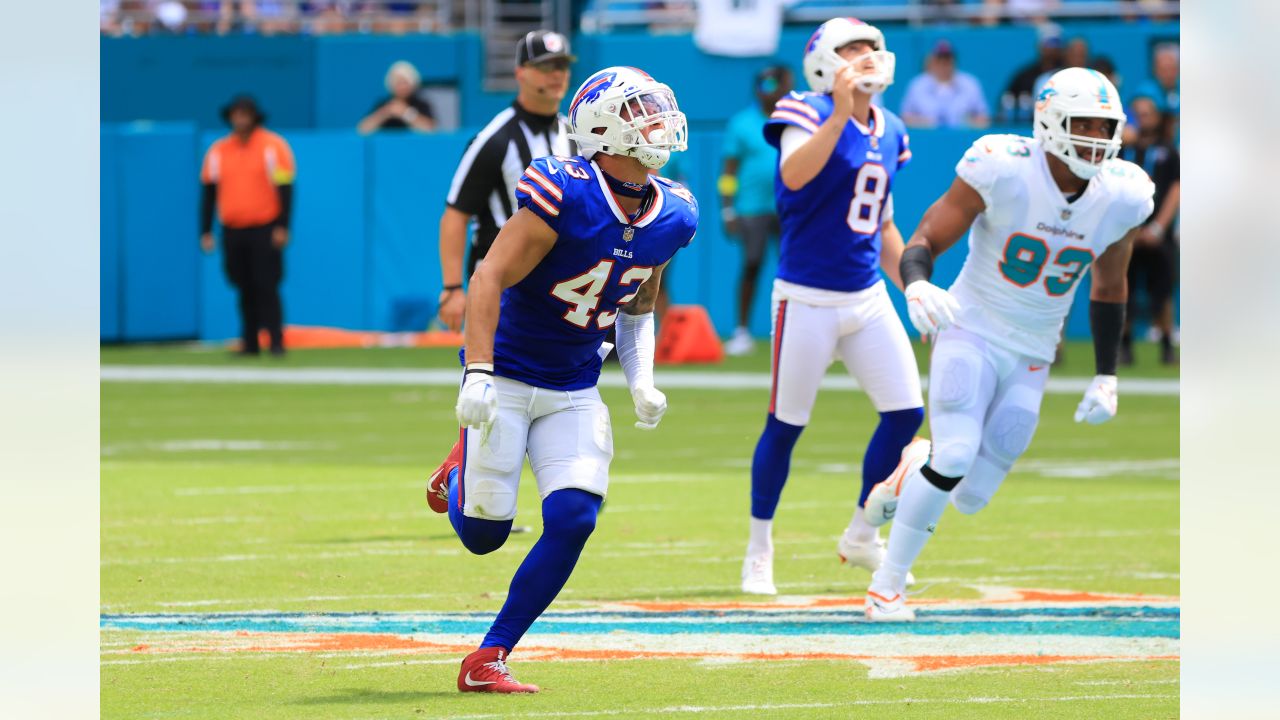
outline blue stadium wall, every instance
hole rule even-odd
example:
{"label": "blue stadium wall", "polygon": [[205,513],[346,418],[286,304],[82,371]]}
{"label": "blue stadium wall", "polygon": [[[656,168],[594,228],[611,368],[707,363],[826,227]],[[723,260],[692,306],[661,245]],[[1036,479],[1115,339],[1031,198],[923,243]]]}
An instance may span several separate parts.
{"label": "blue stadium wall", "polygon": [[[204,150],[223,132],[217,109],[235,92],[253,92],[267,109],[269,123],[293,145],[299,164],[293,241],[287,251],[284,303],[289,323],[368,329],[411,329],[408,310],[431,304],[440,285],[436,227],[452,172],[471,133],[511,100],[511,94],[480,91],[482,44],[475,34],[449,36],[383,37],[168,37],[102,40],[101,223],[101,336],[104,341],[230,338],[237,333],[234,297],[221,272],[221,254],[201,255],[197,244],[198,166]],[[750,100],[750,76],[770,59],[736,60],[700,54],[687,35],[614,34],[581,36],[574,45],[582,69],[636,63],[674,87],[691,122],[691,147],[675,168],[706,209],[697,240],[674,261],[668,281],[674,302],[706,305],[722,335],[732,330],[740,250],[721,231],[715,187],[724,122]],[[896,110],[905,83],[921,68],[923,55],[937,38],[946,37],[956,45],[961,67],[982,77],[993,105],[1009,74],[1034,54],[1035,34],[1029,27],[937,29],[888,31],[888,42],[898,55],[899,83],[886,94],[886,106]],[[387,66],[399,58],[415,62],[427,82],[455,85],[460,92],[462,132],[427,135],[358,135],[351,129],[382,93],[381,78]],[[914,160],[894,191],[899,225],[908,231],[952,179],[954,163],[979,132],[961,130],[913,131]],[[1178,36],[1178,24],[1069,24],[1066,34],[1087,37],[1094,53],[1111,56],[1131,86],[1148,76],[1151,44]],[[1067,329],[1070,336],[1087,335],[1086,279]],[[757,336],[768,334],[767,290],[759,294],[750,325]],[[940,261],[938,275],[946,283],[957,273],[964,253],[958,248]],[[808,30],[787,30],[782,39],[782,51],[803,46]],[[773,252],[760,285],[768,287],[777,254]],[[795,68],[798,58],[780,57]]]}

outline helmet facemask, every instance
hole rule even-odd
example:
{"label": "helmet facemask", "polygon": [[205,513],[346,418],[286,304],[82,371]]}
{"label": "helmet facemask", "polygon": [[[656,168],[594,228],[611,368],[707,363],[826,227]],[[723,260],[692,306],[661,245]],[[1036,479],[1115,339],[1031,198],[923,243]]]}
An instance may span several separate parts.
{"label": "helmet facemask", "polygon": [[[1047,152],[1060,158],[1077,177],[1090,180],[1100,170],[1103,163],[1116,157],[1121,149],[1124,120],[1113,116],[1090,113],[1068,113],[1056,108],[1048,108],[1036,114],[1034,135]],[[1112,130],[1109,137],[1096,137],[1071,133],[1072,120],[1077,118],[1099,118],[1112,123]]]}

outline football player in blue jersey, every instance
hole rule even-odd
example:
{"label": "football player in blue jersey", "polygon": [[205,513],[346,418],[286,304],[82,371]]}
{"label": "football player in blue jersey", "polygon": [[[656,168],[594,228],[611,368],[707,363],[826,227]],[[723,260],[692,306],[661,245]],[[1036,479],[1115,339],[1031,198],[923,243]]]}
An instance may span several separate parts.
{"label": "football player in blue jersey", "polygon": [[538,692],[538,686],[516,682],[505,664],[508,654],[563,587],[592,531],[606,491],[613,446],[609,413],[597,389],[607,329],[616,327],[617,351],[633,398],[638,428],[655,429],[666,410],[666,397],[654,387],[654,302],[665,265],[694,236],[699,208],[692,194],[680,184],[649,174],[686,147],[687,123],[670,88],[634,67],[611,67],[591,75],[575,94],[568,115],[581,156],[538,158],[528,167],[517,185],[518,212],[506,223],[470,283],[465,319],[465,372],[456,407],[461,439],[428,482],[428,501],[435,512],[447,512],[457,534],[469,551],[481,555],[501,548],[511,530],[524,456],[528,457],[542,499],[543,533],[514,575],[506,601],[478,650],[464,658],[457,682],[460,692]]}
{"label": "football player in blue jersey", "polygon": [[789,471],[792,451],[810,416],[820,383],[829,365],[839,357],[867,394],[881,418],[863,458],[861,491],[851,522],[836,546],[842,561],[874,572],[882,561],[885,547],[876,529],[867,522],[862,507],[871,488],[890,475],[923,420],[923,403],[918,370],[906,331],[893,308],[881,272],[901,288],[898,266],[904,242],[893,220],[892,188],[896,175],[911,157],[906,130],[900,119],[870,101],[893,81],[894,61],[879,30],[856,19],[838,17],[821,25],[806,44],[803,68],[812,92],[789,94],[778,101],[763,131],[780,152],[775,187],[782,232],[779,265],[773,291],[772,388],[766,425],[755,450],[752,466],[750,537],[742,571],[743,592],[774,595],[772,521]]}

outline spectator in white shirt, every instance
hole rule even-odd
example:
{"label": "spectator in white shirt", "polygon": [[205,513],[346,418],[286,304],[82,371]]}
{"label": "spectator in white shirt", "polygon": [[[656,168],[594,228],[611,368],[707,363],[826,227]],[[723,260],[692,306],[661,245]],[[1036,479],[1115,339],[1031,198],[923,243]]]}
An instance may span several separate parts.
{"label": "spectator in white shirt", "polygon": [[983,128],[989,124],[989,108],[980,83],[973,75],[957,70],[954,48],[949,41],[942,39],[937,42],[926,60],[925,72],[912,79],[907,88],[901,107],[900,115],[908,127],[964,127]]}

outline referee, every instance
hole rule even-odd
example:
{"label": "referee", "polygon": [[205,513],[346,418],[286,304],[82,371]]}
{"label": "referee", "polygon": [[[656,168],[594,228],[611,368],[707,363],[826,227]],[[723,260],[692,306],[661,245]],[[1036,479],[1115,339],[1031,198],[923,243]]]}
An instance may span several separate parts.
{"label": "referee", "polygon": [[516,210],[515,185],[532,159],[550,155],[572,156],[577,148],[568,140],[569,123],[557,110],[569,87],[569,66],[575,59],[564,36],[543,29],[527,33],[517,44],[517,65],[514,72],[520,90],[513,104],[496,115],[469,143],[454,175],[440,223],[440,255],[444,287],[439,298],[439,318],[451,330],[460,330],[464,313],[463,268],[468,224],[473,217],[477,222],[466,272],[470,275],[491,246],[500,228]]}

